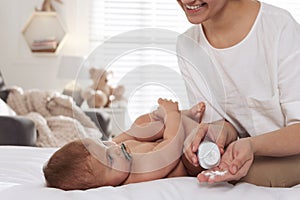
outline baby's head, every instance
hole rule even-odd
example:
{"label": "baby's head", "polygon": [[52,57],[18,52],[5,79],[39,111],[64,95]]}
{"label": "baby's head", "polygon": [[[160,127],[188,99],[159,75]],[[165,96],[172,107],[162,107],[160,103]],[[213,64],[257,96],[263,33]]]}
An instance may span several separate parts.
{"label": "baby's head", "polygon": [[78,140],[68,143],[53,154],[45,166],[43,170],[46,181],[48,187],[53,187],[65,190],[84,189],[94,188],[104,186],[114,186],[121,185],[127,178],[129,176],[131,164],[130,158],[124,154],[121,146],[111,142],[99,142],[89,139],[81,139],[83,140]]}

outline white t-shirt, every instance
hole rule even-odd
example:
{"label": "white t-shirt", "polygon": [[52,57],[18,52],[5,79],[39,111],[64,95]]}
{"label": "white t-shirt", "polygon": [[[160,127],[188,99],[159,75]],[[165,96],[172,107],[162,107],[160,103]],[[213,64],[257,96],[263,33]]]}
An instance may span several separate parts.
{"label": "white t-shirt", "polygon": [[[300,122],[300,26],[287,11],[261,2],[260,11],[251,30],[245,38],[240,42],[232,47],[221,49],[217,49],[210,45],[203,32],[201,25],[194,26],[188,30],[178,38],[177,47],[179,65],[184,78],[186,82],[187,90],[192,105],[203,100],[207,102],[208,109],[204,118],[207,122],[225,118],[231,122],[237,129],[242,137],[247,133],[252,136],[261,134],[282,128],[289,125]],[[209,55],[210,59],[206,56]]]}

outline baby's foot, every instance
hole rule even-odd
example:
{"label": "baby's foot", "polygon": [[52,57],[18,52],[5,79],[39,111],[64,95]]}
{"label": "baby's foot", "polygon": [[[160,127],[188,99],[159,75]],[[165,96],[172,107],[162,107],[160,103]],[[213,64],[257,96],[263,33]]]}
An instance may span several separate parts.
{"label": "baby's foot", "polygon": [[194,120],[198,122],[201,122],[202,118],[204,114],[205,109],[205,105],[204,102],[201,102],[191,107],[188,111],[188,116]]}

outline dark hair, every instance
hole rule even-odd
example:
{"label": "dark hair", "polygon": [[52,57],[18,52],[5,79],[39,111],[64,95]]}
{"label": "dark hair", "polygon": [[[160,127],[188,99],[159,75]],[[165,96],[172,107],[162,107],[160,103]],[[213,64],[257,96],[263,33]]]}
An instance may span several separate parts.
{"label": "dark hair", "polygon": [[69,190],[80,189],[82,190],[91,188],[96,187],[94,181],[92,172],[88,164],[88,160],[91,159],[91,155],[84,145],[80,140],[78,140],[67,144],[54,153],[46,164],[43,169],[44,176],[48,187],[52,187],[59,188],[65,190]]}

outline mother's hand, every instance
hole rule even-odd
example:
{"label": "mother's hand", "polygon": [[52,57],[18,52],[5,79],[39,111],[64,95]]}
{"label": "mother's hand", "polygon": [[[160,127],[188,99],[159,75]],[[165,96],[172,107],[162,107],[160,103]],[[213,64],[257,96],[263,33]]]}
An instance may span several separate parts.
{"label": "mother's hand", "polygon": [[223,155],[219,166],[209,170],[204,171],[197,176],[199,182],[222,182],[226,181],[239,180],[243,177],[246,176],[253,162],[254,156],[253,150],[251,145],[250,138],[244,138],[231,143],[228,147]]}
{"label": "mother's hand", "polygon": [[196,167],[198,167],[199,163],[198,158],[196,154],[199,146],[201,142],[206,135],[211,138],[211,140],[215,142],[218,146],[221,154],[225,153],[224,152],[224,149],[226,146],[237,138],[237,133],[232,125],[228,122],[224,120],[220,120],[209,124],[205,123],[201,123],[195,130],[195,131],[188,136],[184,143],[184,152],[185,156],[190,163]]}

